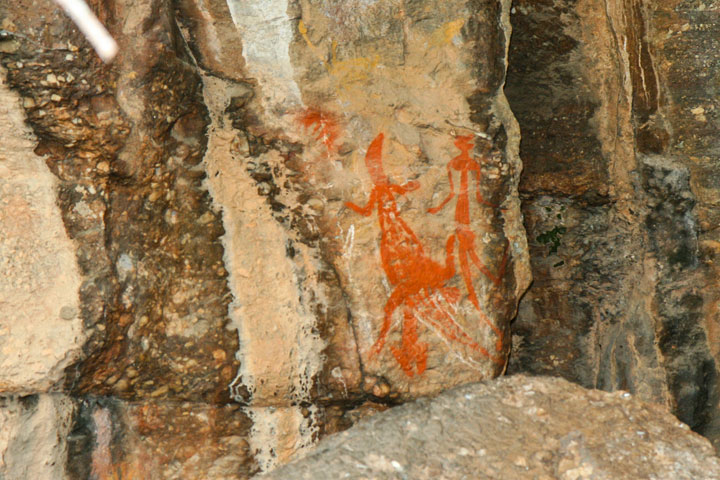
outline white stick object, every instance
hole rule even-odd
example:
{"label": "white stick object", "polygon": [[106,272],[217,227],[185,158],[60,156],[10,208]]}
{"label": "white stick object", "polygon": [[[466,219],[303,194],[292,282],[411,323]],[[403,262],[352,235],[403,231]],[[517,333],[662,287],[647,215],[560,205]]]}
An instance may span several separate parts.
{"label": "white stick object", "polygon": [[117,53],[119,46],[83,0],[54,0],[75,23],[80,30],[86,37],[101,59],[106,63],[111,61]]}

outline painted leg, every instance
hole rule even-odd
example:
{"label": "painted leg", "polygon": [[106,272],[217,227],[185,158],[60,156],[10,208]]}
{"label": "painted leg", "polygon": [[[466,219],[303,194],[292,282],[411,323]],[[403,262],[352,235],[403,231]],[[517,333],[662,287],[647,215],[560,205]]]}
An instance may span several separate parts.
{"label": "painted leg", "polygon": [[427,362],[427,344],[419,342],[419,337],[417,329],[418,323],[414,308],[410,308],[406,307],[404,313],[402,340],[400,348],[392,346],[391,350],[396,359],[405,373],[409,376],[413,376],[416,368],[417,374],[421,374],[425,371]]}
{"label": "painted leg", "polygon": [[381,330],[375,343],[371,348],[370,356],[372,357],[380,352],[384,345],[392,323],[392,316],[396,309],[404,302],[407,295],[406,289],[401,286],[397,286],[393,291],[390,297],[387,301],[384,310],[384,320]]}
{"label": "painted leg", "polygon": [[501,351],[503,346],[504,336],[501,331],[496,327],[484,313],[479,304],[479,301],[476,295],[474,287],[472,283],[472,278],[467,257],[468,251],[464,248],[468,245],[461,243],[459,248],[460,252],[459,261],[464,280],[467,288],[470,300],[480,314],[483,320],[497,336],[496,347],[496,351]]}
{"label": "painted leg", "polygon": [[472,278],[467,256],[467,252],[465,251],[463,243],[461,241],[459,248],[459,254],[458,261],[460,265],[461,274],[467,289],[469,299],[473,305],[477,310],[481,310],[478,299],[475,292],[474,286],[472,282]]}
{"label": "painted leg", "polygon": [[488,268],[482,263],[475,250],[475,234],[470,231],[463,231],[461,237],[461,249],[465,251],[477,268],[491,280],[495,285],[499,285],[501,281],[500,278],[492,274]]}
{"label": "painted leg", "polygon": [[448,280],[452,278],[455,274],[455,269],[454,246],[456,238],[455,233],[448,238],[446,245],[446,254],[445,269],[444,278]]}

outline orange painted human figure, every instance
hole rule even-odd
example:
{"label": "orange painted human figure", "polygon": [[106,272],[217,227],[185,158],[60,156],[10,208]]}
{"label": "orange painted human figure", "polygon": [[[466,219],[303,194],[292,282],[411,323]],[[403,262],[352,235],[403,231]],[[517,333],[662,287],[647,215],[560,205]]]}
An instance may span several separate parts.
{"label": "orange painted human figure", "polygon": [[[473,159],[470,152],[474,146],[471,136],[458,136],[454,141],[461,153],[448,163],[447,168],[450,187],[450,192],[440,205],[427,211],[434,214],[440,211],[456,196],[455,219],[456,225],[455,234],[450,237],[449,241],[457,241],[458,247],[458,261],[463,279],[468,292],[468,297],[472,304],[482,315],[484,320],[491,328],[497,337],[496,347],[499,352],[502,348],[503,342],[503,332],[488,319],[482,311],[472,280],[470,261],[496,285],[500,284],[507,265],[508,255],[507,246],[500,264],[497,275],[493,274],[482,262],[477,254],[475,244],[475,234],[470,227],[470,211],[469,176],[471,172],[474,176],[477,187],[475,196],[478,203],[491,207],[498,208],[484,199],[480,192],[481,165]],[[459,173],[460,177],[459,192],[455,193],[455,186],[453,180],[453,170]]]}
{"label": "orange painted human figure", "polygon": [[382,148],[384,136],[381,132],[369,146],[365,159],[365,163],[373,184],[368,203],[363,207],[347,201],[347,207],[364,216],[369,216],[376,209],[381,232],[380,249],[382,265],[388,281],[394,287],[385,305],[383,323],[377,339],[371,350],[371,355],[378,354],[382,349],[392,325],[393,314],[399,307],[403,309],[402,336],[401,345],[389,348],[407,376],[424,373],[427,361],[427,344],[419,341],[418,326],[418,317],[423,318],[448,339],[465,345],[490,358],[490,354],[464,332],[449,313],[439,305],[434,296],[439,293],[448,304],[458,303],[459,291],[445,284],[455,275],[453,250],[455,242],[450,238],[446,245],[446,261],[444,266],[428,256],[417,236],[401,217],[396,204],[396,195],[402,195],[419,188],[419,183],[410,181],[404,185],[392,184],[384,172],[382,164]]}

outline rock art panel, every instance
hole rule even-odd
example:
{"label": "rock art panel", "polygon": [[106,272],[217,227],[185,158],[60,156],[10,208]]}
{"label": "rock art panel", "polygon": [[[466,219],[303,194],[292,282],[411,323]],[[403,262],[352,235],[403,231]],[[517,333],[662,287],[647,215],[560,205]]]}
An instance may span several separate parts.
{"label": "rock art panel", "polygon": [[[204,100],[211,118],[204,164],[213,207],[223,220],[224,261],[233,298],[228,314],[239,335],[239,370],[229,389],[234,400],[246,404],[254,425],[250,436],[262,468],[268,469],[355,416],[348,410],[385,408],[367,399],[388,403],[436,392],[452,383],[493,376],[503,370],[508,348],[507,324],[528,281],[524,238],[515,191],[518,171],[517,128],[502,95],[509,6],[494,2],[420,5],[389,1],[372,4],[268,1],[226,3],[239,35],[226,45],[195,35],[193,31],[226,28],[220,5],[187,1],[178,8],[182,33],[203,72]],[[240,41],[243,60],[220,64],[214,60],[239,54],[229,50]]]}
{"label": "rock art panel", "polygon": [[[352,3],[303,1],[289,6],[284,2],[228,2],[243,41],[248,76],[255,86],[240,108],[226,102],[225,111],[238,135],[235,148],[267,202],[273,218],[285,229],[295,270],[318,298],[301,295],[323,342],[324,361],[314,378],[321,399],[360,398],[373,391],[390,400],[432,393],[451,384],[497,375],[504,369],[509,341],[506,331],[518,297],[528,283],[524,240],[515,190],[519,171],[517,127],[502,94],[508,28],[508,6],[498,2],[413,3],[390,1]],[[259,42],[260,32],[274,36],[275,43]],[[279,327],[292,340],[291,327]],[[261,328],[246,335],[261,336]],[[264,402],[256,391],[254,402]],[[239,324],[250,324],[239,315]]]}
{"label": "rock art panel", "polygon": [[[351,193],[325,228],[340,231],[346,241],[352,229],[351,263],[344,258],[334,263],[352,303],[353,324],[365,370],[412,394],[429,393],[440,376],[486,376],[501,371],[506,353],[504,333],[509,312],[492,303],[514,290],[521,268],[503,276],[508,240],[514,234],[511,218],[504,215],[517,166],[512,154],[514,120],[502,110],[501,82],[505,62],[498,63],[505,35],[502,6],[492,1],[478,5],[405,4],[401,2],[381,2],[336,12],[337,6],[304,1],[301,5],[302,23],[297,24],[301,38],[292,47],[304,62],[297,78],[306,102],[342,124],[339,142],[340,165],[356,174],[356,179],[344,172],[327,179]],[[464,158],[475,165],[473,201],[469,202],[468,169],[455,166]],[[460,182],[455,208],[432,209],[454,193],[454,176]],[[477,49],[483,49],[475,69],[464,66]],[[356,218],[375,207],[374,223]],[[508,283],[493,282],[478,266]],[[482,40],[472,37],[479,25],[485,28]],[[491,105],[481,115],[475,111],[483,101]],[[348,28],[342,28],[334,13],[339,13]],[[441,74],[428,77],[431,66]],[[470,257],[476,270],[469,272]],[[498,43],[485,45],[486,38]],[[484,239],[474,245],[472,238]]]}
{"label": "rock art panel", "polygon": [[[217,462],[242,466],[239,475],[270,468],[306,450],[319,438],[371,412],[460,383],[496,376],[504,370],[509,348],[508,325],[530,280],[517,192],[519,131],[502,92],[509,34],[509,1],[300,1],[89,1],[91,7],[117,40],[121,51],[112,65],[102,64],[70,21],[52,1],[0,4],[0,61],[7,72],[7,85],[20,94],[28,123],[39,140],[35,149],[57,181],[56,202],[78,266],[78,349],[59,364],[56,381],[78,403],[69,450],[91,452],[67,466],[72,475],[202,478]],[[222,417],[234,431],[228,435],[247,439],[240,459],[196,458],[159,423],[181,416],[180,429],[223,430],[200,420],[231,402],[243,404]],[[139,420],[145,407],[162,420]],[[165,463],[143,458],[144,449]],[[23,15],[31,7],[43,15]]]}
{"label": "rock art panel", "polygon": [[[505,362],[496,354],[503,348],[504,333],[487,319],[477,299],[468,262],[469,256],[481,271],[496,283],[500,284],[500,278],[489,272],[479,259],[475,250],[474,233],[469,229],[467,169],[462,170],[461,185],[456,216],[459,228],[447,240],[445,265],[437,263],[426,254],[418,237],[401,217],[395,197],[404,195],[421,187],[416,181],[402,185],[392,184],[384,173],[382,165],[382,143],[385,137],[381,134],[369,145],[365,160],[373,185],[367,205],[361,207],[351,202],[346,203],[347,207],[364,216],[369,216],[376,210],[381,232],[380,255],[385,276],[392,289],[384,308],[384,316],[381,329],[371,351],[371,355],[378,355],[382,350],[393,323],[393,316],[398,309],[402,310],[401,343],[389,348],[407,376],[424,373],[427,363],[427,344],[418,342],[418,321],[421,316],[446,340],[470,347],[486,358],[501,364]],[[497,336],[495,356],[476,343],[454,319],[460,294],[458,288],[446,286],[455,274],[454,250],[456,242],[463,278],[470,301]],[[455,144],[464,150],[455,160],[471,162],[468,151],[472,146],[468,137],[460,137]],[[456,194],[452,191],[439,207],[429,209],[429,213],[436,213]],[[452,171],[448,179],[452,187]],[[504,271],[506,256],[501,263]],[[478,192],[478,202],[482,198]]]}

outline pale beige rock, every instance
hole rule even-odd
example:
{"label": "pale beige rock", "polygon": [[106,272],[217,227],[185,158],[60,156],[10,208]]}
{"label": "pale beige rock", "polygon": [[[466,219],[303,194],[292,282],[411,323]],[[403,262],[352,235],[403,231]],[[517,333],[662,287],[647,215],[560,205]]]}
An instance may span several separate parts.
{"label": "pale beige rock", "polygon": [[78,293],[80,282],[73,243],[67,237],[56,202],[55,180],[42,158],[33,153],[36,143],[30,130],[26,125],[19,95],[9,90],[5,83],[5,71],[0,69],[0,272],[0,390],[6,393],[29,393],[49,390],[63,379],[63,369],[79,357],[84,338],[82,320],[80,316]]}
{"label": "pale beige rock", "polygon": [[[314,331],[315,319],[295,293],[304,287],[295,263],[285,256],[288,234],[273,218],[270,208],[256,190],[253,180],[243,166],[238,150],[238,141],[227,118],[223,116],[231,97],[240,93],[225,81],[208,76],[204,78],[206,101],[211,113],[212,122],[204,167],[209,172],[207,184],[216,206],[222,213],[226,233],[222,239],[225,249],[225,265],[230,274],[230,286],[234,299],[229,312],[233,328],[237,329],[240,341],[239,357],[241,368],[230,387],[233,399],[254,405],[246,411],[254,422],[248,438],[261,468],[267,470],[300,454],[314,443],[317,432],[315,409],[305,419],[298,404],[312,402],[311,390],[314,377],[322,367],[320,355],[324,343]],[[305,275],[313,268],[309,263]]]}
{"label": "pale beige rock", "polygon": [[9,479],[63,480],[66,478],[65,465],[67,454],[67,437],[70,433],[74,408],[73,402],[69,397],[59,394],[40,394],[26,397],[5,397],[0,400],[0,478]]}

